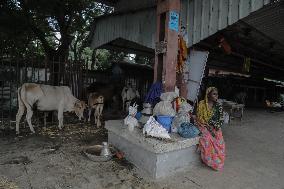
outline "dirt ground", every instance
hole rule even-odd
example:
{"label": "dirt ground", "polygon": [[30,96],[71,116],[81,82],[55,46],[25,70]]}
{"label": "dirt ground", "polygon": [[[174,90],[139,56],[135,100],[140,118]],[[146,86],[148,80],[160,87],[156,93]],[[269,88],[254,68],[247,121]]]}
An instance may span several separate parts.
{"label": "dirt ground", "polygon": [[237,120],[233,121],[231,125],[223,128],[223,133],[225,138],[227,155],[226,156],[225,169],[221,172],[214,171],[201,164],[168,178],[154,182],[140,177],[135,167],[127,161],[115,159],[107,162],[94,162],[82,155],[82,149],[90,145],[101,144],[102,141],[107,141],[107,132],[103,129],[96,129],[90,125],[80,124],[73,124],[66,125],[64,131],[58,131],[55,126],[50,127],[46,130],[38,129],[36,135],[29,135],[29,129],[21,129],[22,133],[21,137],[17,137],[12,133],[1,133],[0,138],[0,189],[18,188],[27,189],[99,189],[103,188],[142,189],[167,189],[171,188],[198,189],[202,188],[215,189],[284,189],[284,112],[270,113],[263,110],[246,110],[244,118],[242,122]]}

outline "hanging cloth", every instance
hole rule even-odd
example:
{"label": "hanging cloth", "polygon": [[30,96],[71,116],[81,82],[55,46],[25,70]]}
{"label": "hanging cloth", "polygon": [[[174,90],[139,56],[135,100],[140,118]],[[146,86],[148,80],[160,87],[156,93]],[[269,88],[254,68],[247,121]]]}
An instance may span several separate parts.
{"label": "hanging cloth", "polygon": [[181,35],[179,35],[178,42],[178,52],[177,65],[177,69],[176,69],[178,73],[181,73],[183,70],[184,64],[187,58],[188,53],[187,50],[186,42]]}
{"label": "hanging cloth", "polygon": [[160,95],[162,94],[163,90],[162,83],[158,81],[152,84],[150,89],[146,95],[145,99],[144,100],[145,103],[150,103],[152,106],[153,108],[160,100]]}
{"label": "hanging cloth", "polygon": [[223,48],[224,52],[227,54],[231,54],[232,51],[231,48],[230,44],[228,43],[224,37],[222,37],[219,42],[220,42],[219,47],[222,48]]}
{"label": "hanging cloth", "polygon": [[245,57],[244,60],[243,67],[243,71],[247,73],[250,72],[251,60],[249,57]]}

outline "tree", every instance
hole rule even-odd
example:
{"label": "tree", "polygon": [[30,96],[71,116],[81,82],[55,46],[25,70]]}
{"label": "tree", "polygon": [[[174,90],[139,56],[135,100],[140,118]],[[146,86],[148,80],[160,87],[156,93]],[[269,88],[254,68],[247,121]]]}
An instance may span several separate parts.
{"label": "tree", "polygon": [[[10,37],[14,39],[18,38],[19,43],[23,43],[23,47],[34,43],[35,39],[39,39],[44,53],[48,59],[56,62],[60,62],[66,59],[69,53],[69,48],[73,40],[74,40],[73,50],[76,57],[82,53],[85,46],[83,41],[86,38],[89,27],[94,17],[104,13],[109,10],[93,0],[16,0],[3,0],[0,4],[2,19],[0,19],[4,24],[6,31],[14,31],[14,35]],[[60,69],[61,64],[50,64],[52,70],[56,71]],[[59,75],[54,74],[53,77],[54,84],[57,84],[60,79]],[[78,49],[79,42],[82,48]],[[10,36],[1,36],[7,38]]]}
{"label": "tree", "polygon": [[39,48],[38,47],[36,38],[33,33],[27,30],[25,20],[20,14],[15,14],[10,10],[17,9],[16,4],[12,4],[6,1],[7,2],[0,2],[0,41],[1,41],[0,46],[0,58],[7,58],[22,57],[28,54],[38,52]]}
{"label": "tree", "polygon": [[71,44],[70,48],[71,56],[74,60],[79,60],[87,56],[91,59],[92,55],[93,52],[87,47],[87,41],[89,33],[91,29],[91,24],[96,16],[107,14],[110,14],[113,10],[113,8],[100,3],[95,3],[95,7],[89,8],[87,8],[85,12],[83,14],[84,22],[80,25],[82,26],[78,27],[74,34],[74,39]]}
{"label": "tree", "polygon": [[153,58],[154,57],[140,55],[136,55],[135,58],[135,62],[138,64],[143,64],[153,66],[151,61]]}

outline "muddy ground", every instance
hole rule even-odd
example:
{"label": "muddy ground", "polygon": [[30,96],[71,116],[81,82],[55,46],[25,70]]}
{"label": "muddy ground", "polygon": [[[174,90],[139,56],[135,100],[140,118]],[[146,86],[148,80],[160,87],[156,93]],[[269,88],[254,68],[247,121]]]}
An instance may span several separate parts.
{"label": "muddy ground", "polygon": [[246,189],[284,189],[284,112],[271,113],[263,110],[246,110],[244,118],[242,122],[238,120],[233,121],[231,125],[223,128],[223,133],[225,138],[227,151],[226,158],[225,167],[222,172],[217,172],[212,170],[201,164],[195,167],[189,169],[172,177],[154,182],[140,177],[133,165],[126,161],[115,158],[107,162],[94,162],[90,160],[82,154],[82,150],[86,147],[97,144],[101,144],[102,141],[107,141],[107,134],[105,129],[96,129],[92,125],[80,124],[68,124],[63,131],[59,131],[55,126],[50,126],[45,130],[38,128],[36,134],[30,136],[28,128],[21,128],[22,136],[17,136],[12,132],[1,133],[0,144],[0,189],[18,188],[29,189],[66,189],[70,188],[81,189],[122,188],[158,189],[181,188],[235,189],[239,188]]}

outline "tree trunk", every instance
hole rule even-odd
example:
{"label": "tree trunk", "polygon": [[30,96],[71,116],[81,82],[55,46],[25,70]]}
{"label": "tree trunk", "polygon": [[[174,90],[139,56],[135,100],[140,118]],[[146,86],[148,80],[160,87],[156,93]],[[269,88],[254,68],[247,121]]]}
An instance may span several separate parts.
{"label": "tree trunk", "polygon": [[49,66],[51,75],[50,76],[50,83],[55,86],[60,85],[62,77],[65,72],[65,63],[64,65],[65,59],[66,61],[68,57],[69,47],[72,41],[73,37],[66,34],[67,35],[62,36],[61,40],[61,44],[56,51],[52,51],[47,53],[48,58],[50,62]]}
{"label": "tree trunk", "polygon": [[50,71],[50,78],[49,83],[54,86],[57,86],[61,84],[61,81],[63,76],[65,72],[65,61],[67,58],[66,54],[65,54],[51,53],[53,54],[48,54],[49,67]]}
{"label": "tree trunk", "polygon": [[92,55],[92,61],[91,66],[91,70],[94,70],[94,68],[96,64],[96,57],[97,51],[98,50],[94,49]]}

